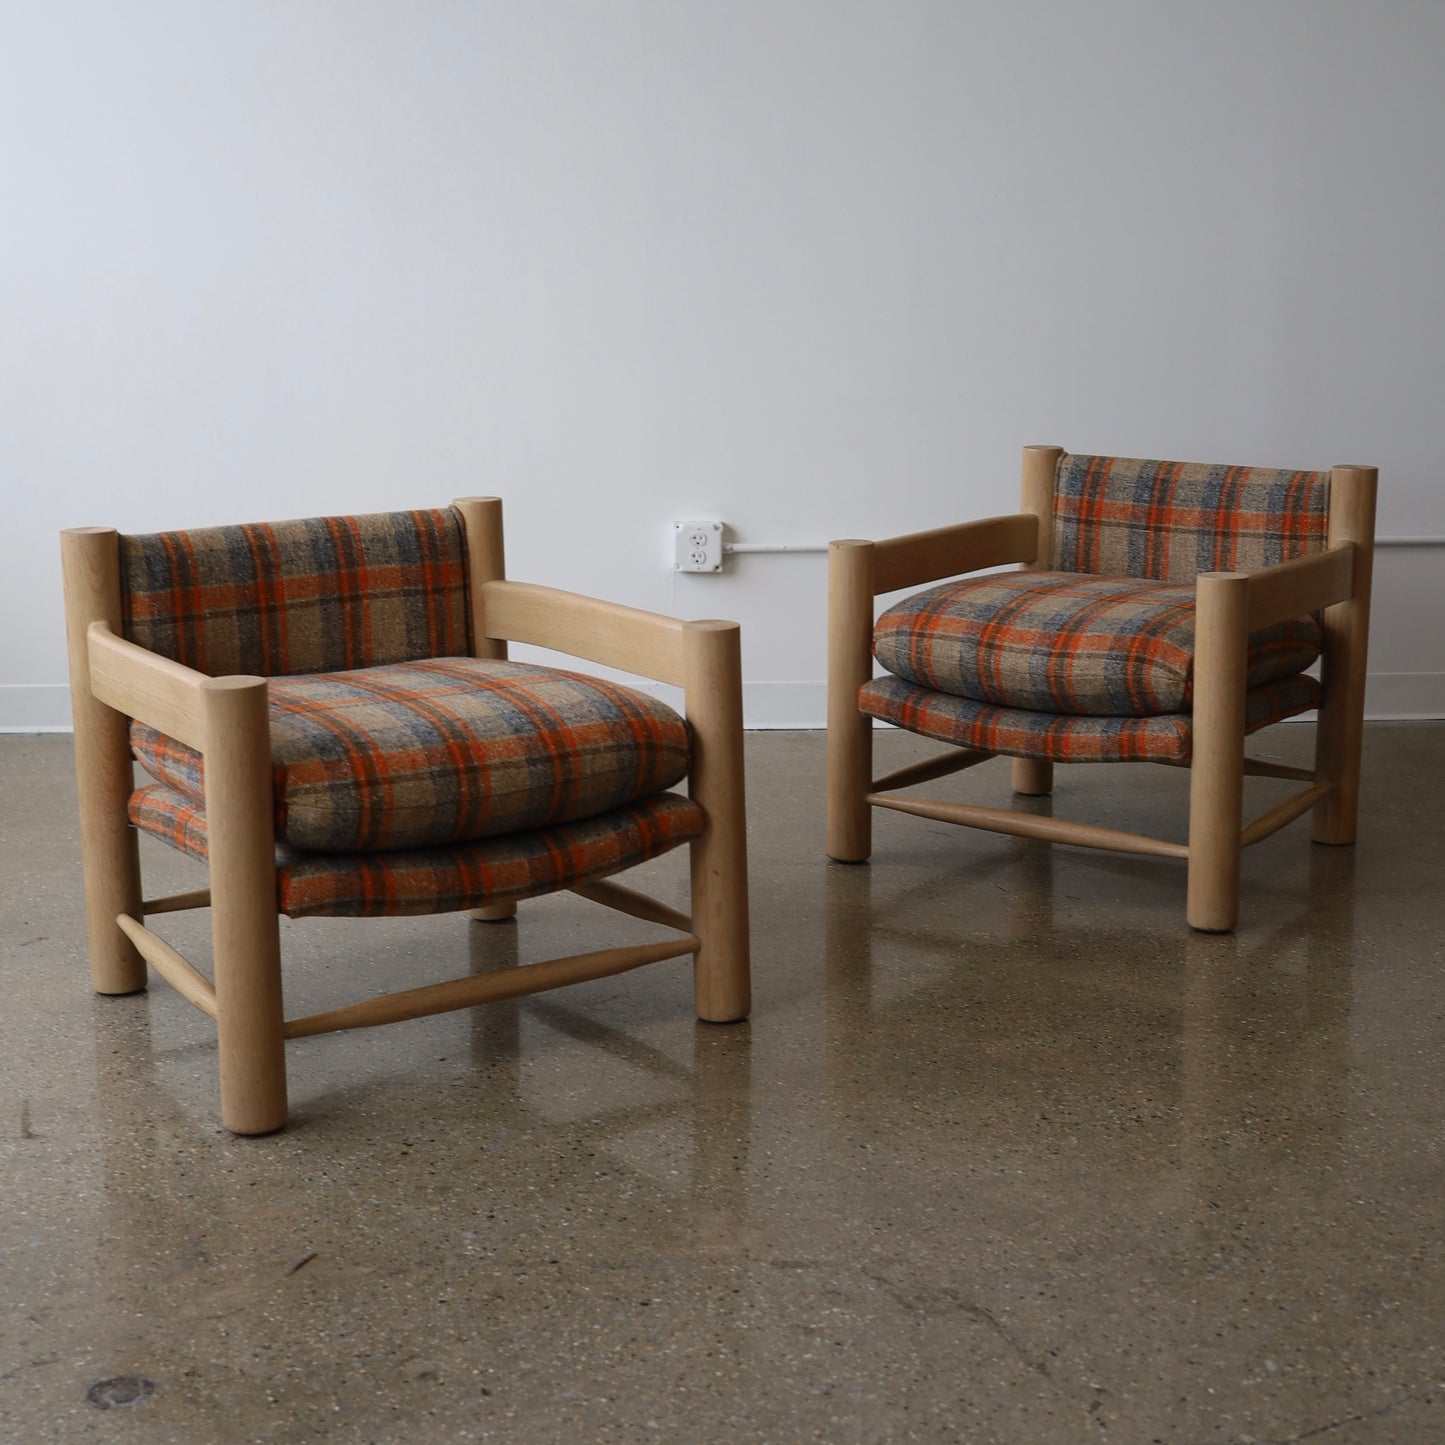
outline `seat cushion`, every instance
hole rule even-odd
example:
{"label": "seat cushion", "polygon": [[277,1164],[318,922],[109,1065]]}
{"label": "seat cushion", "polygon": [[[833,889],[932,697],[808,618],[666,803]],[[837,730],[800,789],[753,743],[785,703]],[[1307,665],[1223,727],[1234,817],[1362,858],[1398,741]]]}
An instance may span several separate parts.
{"label": "seat cushion", "polygon": [[[1184,764],[1192,758],[1192,716],[1186,713],[1143,717],[1069,715],[996,706],[950,695],[893,676],[873,679],[860,689],[860,711],[912,732],[972,750],[1066,763],[1147,761]],[[1246,734],[1319,705],[1320,685],[1311,675],[1297,675],[1250,690],[1246,695]]]}
{"label": "seat cushion", "polygon": [[[431,914],[517,901],[625,870],[700,836],[707,824],[702,808],[690,799],[673,793],[662,793],[579,822],[450,846],[375,853],[323,854],[298,851],[283,844],[277,847],[277,907],[289,917],[350,917]],[[135,827],[202,861],[208,857],[208,837],[204,810],[191,799],[158,784],[140,788],[130,799],[129,816]]]}
{"label": "seat cushion", "polygon": [[[685,721],[667,705],[626,686],[551,668],[504,661],[454,657],[334,673],[271,679],[269,689],[277,839],[297,850],[336,853],[433,847],[557,825],[593,816],[660,792],[687,774],[690,738]],[[151,728],[135,723],[131,734],[134,753],[149,775],[197,805],[205,804],[201,755]]]}
{"label": "seat cushion", "polygon": [[[1033,711],[1109,717],[1154,716],[1187,712],[1192,704],[1195,595],[1191,585],[1073,573],[1011,572],[950,582],[909,597],[883,614],[875,630],[875,656],[887,671],[916,685],[980,702]],[[1254,688],[1303,672],[1320,656],[1321,632],[1317,619],[1306,617],[1261,630],[1250,637],[1247,686]]]}

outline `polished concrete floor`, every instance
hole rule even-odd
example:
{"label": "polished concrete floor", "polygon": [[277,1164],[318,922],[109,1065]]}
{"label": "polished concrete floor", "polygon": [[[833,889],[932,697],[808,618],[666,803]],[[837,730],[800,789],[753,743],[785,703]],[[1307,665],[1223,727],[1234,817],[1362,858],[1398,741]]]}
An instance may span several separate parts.
{"label": "polished concrete floor", "polygon": [[[1312,848],[1302,822],[1248,853],[1239,933],[1197,936],[1185,928],[1182,866],[1050,847],[881,814],[871,867],[827,866],[821,852],[822,735],[749,737],[756,1010],[749,1025],[695,1024],[686,964],[669,963],[524,1002],[290,1045],[292,1128],[264,1140],[221,1132],[211,1025],[160,982],[148,994],[103,1000],[87,989],[68,740],[0,738],[4,1111],[0,1161],[0,1442],[607,1441],[1408,1442],[1445,1441],[1445,979],[1442,975],[1445,723],[1369,728],[1365,817],[1357,849]],[[648,933],[570,897],[525,905],[518,925],[471,925],[461,918],[286,925],[289,1012]],[[1059,813],[1180,836],[1187,776],[1169,769],[1068,769],[1052,804]],[[195,865],[146,844],[145,862],[157,891],[195,886]],[[1007,796],[1002,764],[927,788],[979,800]],[[1305,762],[1313,730],[1297,724],[1262,735],[1257,752]],[[102,1410],[87,1391],[119,1376],[152,1382],[150,1397]],[[685,866],[678,855],[649,867],[654,891],[683,903]],[[206,915],[180,915],[168,934],[204,961]],[[884,764],[918,755],[916,739],[881,736]]]}

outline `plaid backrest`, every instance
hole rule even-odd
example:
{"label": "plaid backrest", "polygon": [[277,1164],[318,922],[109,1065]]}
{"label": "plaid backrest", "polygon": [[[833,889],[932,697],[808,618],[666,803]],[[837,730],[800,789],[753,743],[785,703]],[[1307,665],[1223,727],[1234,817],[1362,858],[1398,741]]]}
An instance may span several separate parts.
{"label": "plaid backrest", "polygon": [[139,645],[213,676],[240,674],[274,676],[333,671],[470,653],[465,540],[460,514],[448,509],[305,519],[128,536],[120,538],[124,636]]}
{"label": "plaid backrest", "polygon": [[1327,536],[1330,473],[1182,463],[1063,454],[1055,476],[1052,565],[1055,570],[1188,583],[1200,572],[1248,570],[1324,549]]}

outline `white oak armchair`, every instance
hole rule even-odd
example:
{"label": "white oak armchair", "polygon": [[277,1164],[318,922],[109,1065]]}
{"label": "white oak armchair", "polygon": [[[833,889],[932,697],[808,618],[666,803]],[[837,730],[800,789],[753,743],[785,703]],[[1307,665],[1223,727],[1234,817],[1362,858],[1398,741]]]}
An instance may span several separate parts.
{"label": "white oak armchair", "polygon": [[[1196,929],[1227,932],[1237,923],[1241,850],[1311,810],[1316,842],[1349,845],[1356,834],[1377,473],[1373,467],[1339,466],[1328,472],[1298,472],[1074,455],[1037,445],[1024,450],[1022,507],[1018,513],[879,541],[838,540],[830,548],[830,599],[827,852],[835,861],[864,862],[871,852],[871,809],[879,807],[1014,835],[1188,861],[1188,921]],[[1191,768],[1188,844],[1083,823],[906,795],[899,791],[1000,756],[1011,756],[1015,792],[1048,795],[1056,762],[1151,761]],[[1247,758],[1246,734],[1316,706],[1320,710],[1313,771]],[[872,777],[872,730],[876,717],[950,744],[949,751],[881,778]],[[1242,780],[1246,773],[1299,781],[1306,786],[1249,823],[1242,820]],[[943,583],[874,617],[876,596],[1011,563],[1021,570]],[[1322,656],[1318,683],[1306,670]],[[873,678],[875,653],[887,675]]]}
{"label": "white oak armchair", "polygon": [[[287,1122],[285,1040],[467,1007],[691,955],[698,1016],[722,1023],[749,1012],[749,955],[738,625],[719,621],[686,622],[504,578],[501,502],[473,497],[448,508],[122,537],[109,528],[74,528],[62,540],[92,980],[103,995],[145,988],[148,965],[217,1023],[223,1123],[236,1134],[272,1132]],[[482,921],[510,917],[519,900],[562,889],[674,931],[675,937],[436,983],[294,1019],[284,1017],[278,916],[367,916],[466,911]],[[682,687],[686,719],[639,691],[570,672],[507,661],[508,641],[535,644]],[[211,886],[185,895],[143,897],[136,839],[142,830],[207,863]],[[611,881],[608,876],[684,843],[691,845],[691,916]],[[209,978],[148,926],[149,916],[202,906],[212,909],[213,973]],[[133,759],[151,780],[134,787]],[[690,795],[668,791],[685,777]]]}

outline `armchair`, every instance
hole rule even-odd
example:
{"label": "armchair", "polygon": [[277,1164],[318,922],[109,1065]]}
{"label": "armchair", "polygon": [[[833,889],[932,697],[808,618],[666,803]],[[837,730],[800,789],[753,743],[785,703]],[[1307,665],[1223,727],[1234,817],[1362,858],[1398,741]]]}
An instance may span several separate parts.
{"label": "armchair", "polygon": [[[148,965],[217,1023],[223,1124],[236,1134],[270,1133],[287,1122],[285,1040],[470,1007],[691,954],[698,1016],[719,1023],[745,1018],[750,1002],[739,634],[735,622],[686,622],[504,578],[501,501],[474,497],[442,509],[125,536],[101,527],[61,534],[91,968],[97,992],[123,995],[146,987]],[[290,1020],[284,1016],[278,916],[386,916],[462,911],[483,922],[511,917],[519,900],[562,889],[675,932],[678,937],[449,980]],[[530,643],[683,687],[685,719],[648,695],[609,681],[507,660],[508,641]],[[144,831],[208,864],[209,888],[146,900],[142,896],[137,834]],[[610,880],[611,875],[685,843],[691,848],[691,916]],[[208,978],[146,924],[150,915],[205,906],[212,910],[213,977]],[[150,779],[135,788],[133,759]],[[668,791],[686,776],[689,795]]]}
{"label": "armchair", "polygon": [[[1347,845],[1355,840],[1377,473],[1372,467],[1339,466],[1326,473],[1207,466],[1068,454],[1055,446],[1024,450],[1022,507],[1017,514],[879,541],[841,540],[830,544],[827,853],[838,862],[863,862],[869,857],[874,806],[1023,837],[1188,860],[1188,923],[1203,931],[1230,931],[1237,923],[1241,851],[1312,809],[1315,842]],[[1054,763],[1150,761],[1191,768],[1188,844],[1049,817],[902,795],[899,791],[1002,755],[1011,757],[1015,792],[1048,795]],[[1245,735],[1314,707],[1319,708],[1313,771],[1246,757]],[[951,745],[948,751],[875,780],[872,776],[872,729],[875,717]],[[1247,774],[1299,781],[1307,785],[1247,824],[1242,819],[1242,778]],[[875,596],[1012,563],[1020,570],[945,583],[905,599],[874,622]],[[1305,671],[1322,656],[1319,682]],[[873,677],[874,654],[887,672]]]}

